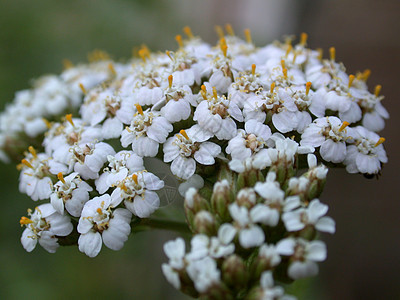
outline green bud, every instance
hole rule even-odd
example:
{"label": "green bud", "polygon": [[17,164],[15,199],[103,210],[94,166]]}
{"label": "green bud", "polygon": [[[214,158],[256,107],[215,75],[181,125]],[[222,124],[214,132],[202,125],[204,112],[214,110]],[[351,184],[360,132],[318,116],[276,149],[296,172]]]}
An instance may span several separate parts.
{"label": "green bud", "polygon": [[226,258],[222,265],[222,278],[225,283],[230,287],[238,291],[243,288],[246,287],[248,279],[248,272],[245,264],[242,258],[235,254],[233,254]]}
{"label": "green bud", "polygon": [[194,218],[194,230],[196,233],[203,234],[210,236],[216,235],[217,231],[217,229],[216,222],[214,216],[209,212],[204,210],[197,213],[196,214]]}
{"label": "green bud", "polygon": [[228,209],[229,204],[233,202],[233,195],[231,186],[226,179],[215,183],[214,186],[213,193],[211,197],[211,205],[214,211],[221,219],[225,221],[229,221],[230,217]]}

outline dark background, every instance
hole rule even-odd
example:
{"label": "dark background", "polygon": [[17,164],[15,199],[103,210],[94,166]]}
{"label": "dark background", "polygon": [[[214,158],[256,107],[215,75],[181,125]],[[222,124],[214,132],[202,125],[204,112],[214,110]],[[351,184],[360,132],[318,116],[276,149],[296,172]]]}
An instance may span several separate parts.
{"label": "dark background", "polygon": [[[210,43],[217,42],[213,26],[231,23],[239,36],[246,27],[252,30],[253,40],[259,46],[288,34],[308,33],[310,48],[322,47],[326,53],[330,46],[336,46],[337,60],[344,62],[349,74],[368,68],[373,71],[368,83],[371,91],[376,84],[382,84],[383,103],[391,115],[382,134],[386,139],[385,145],[390,162],[385,166],[379,179],[366,179],[359,175],[350,175],[342,170],[331,170],[321,200],[330,206],[330,214],[337,222],[337,232],[334,236],[323,235],[328,247],[328,260],[320,265],[320,276],[311,282],[303,299],[400,299],[399,275],[400,265],[400,207],[397,186],[399,182],[399,116],[400,99],[398,95],[400,62],[400,2],[396,0],[325,0],[313,1],[277,0],[273,1],[251,0],[196,1],[126,0],[104,1],[0,0],[0,109],[12,101],[15,91],[28,88],[31,79],[47,73],[59,73],[62,69],[62,60],[66,58],[75,63],[85,61],[87,52],[99,48],[108,51],[115,59],[129,58],[133,47],[145,43],[153,50],[176,49],[174,36],[186,25]],[[73,247],[60,248],[56,254],[49,254],[39,247],[32,253],[26,253],[19,241],[22,231],[18,223],[19,218],[26,213],[26,209],[35,205],[25,196],[18,193],[18,174],[14,166],[1,164],[0,180],[2,211],[0,219],[0,299],[7,299],[57,299],[77,298],[184,299],[163,278],[159,265],[166,260],[162,251],[162,244],[175,236],[164,232],[144,233],[131,237],[121,252],[114,252],[105,248],[97,258],[90,259]]]}

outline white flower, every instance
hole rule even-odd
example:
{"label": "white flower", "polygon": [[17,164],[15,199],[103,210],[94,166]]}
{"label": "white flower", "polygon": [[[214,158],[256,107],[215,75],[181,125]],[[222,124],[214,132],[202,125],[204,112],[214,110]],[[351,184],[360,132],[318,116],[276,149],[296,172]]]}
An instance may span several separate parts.
{"label": "white flower", "polygon": [[164,153],[164,162],[172,162],[171,167],[171,172],[178,177],[182,179],[188,179],[195,173],[196,167],[196,161],[201,164],[206,165],[213,165],[215,162],[215,158],[221,151],[221,147],[214,143],[205,141],[209,139],[211,135],[210,133],[204,130],[197,125],[193,125],[189,130],[181,130],[180,133],[168,139],[164,145],[163,149]]}
{"label": "white flower", "polygon": [[21,193],[25,193],[35,201],[49,198],[52,191],[53,185],[52,181],[50,177],[53,174],[57,174],[60,172],[65,173],[68,168],[64,165],[56,162],[44,153],[37,154],[33,147],[29,147],[30,153],[26,158],[21,161],[21,171],[19,179],[19,190]]}
{"label": "white flower", "polygon": [[350,124],[347,122],[342,122],[339,118],[331,116],[332,117],[317,118],[307,127],[302,135],[300,145],[305,146],[320,147],[319,151],[323,159],[328,162],[339,163],[345,159],[346,153],[346,141],[348,137],[346,127]]}
{"label": "white flower", "polygon": [[290,296],[284,295],[284,290],[282,287],[278,286],[274,286],[274,282],[273,278],[272,273],[271,271],[266,271],[261,274],[260,283],[260,285],[262,289],[262,295],[260,299],[265,300],[294,300],[297,298]]}
{"label": "white flower", "polygon": [[361,126],[355,127],[353,132],[355,141],[354,140],[354,145],[349,145],[347,148],[347,154],[344,163],[346,166],[346,170],[350,173],[358,173],[356,172],[371,174],[375,174],[379,172],[381,168],[381,163],[387,163],[387,156],[382,144],[385,140],[384,138],[380,138],[377,134],[373,132],[368,130]]}
{"label": "white flower", "polygon": [[231,154],[232,159],[244,160],[249,157],[254,153],[256,153],[265,146],[267,140],[271,135],[271,131],[269,127],[255,120],[250,120],[245,123],[245,130],[238,130],[238,135],[229,141],[228,145],[226,149],[226,153]]}
{"label": "white flower", "polygon": [[134,172],[140,171],[145,169],[143,163],[143,158],[137,155],[132,151],[123,150],[115,154],[115,156],[110,155],[106,156],[109,163],[107,168],[103,169],[103,173],[95,181],[97,191],[101,194],[105,193],[109,188],[116,185],[123,180],[130,174]]}
{"label": "white flower", "polygon": [[70,169],[73,166],[74,171],[79,173],[83,179],[95,179],[99,177],[99,172],[107,160],[108,155],[114,155],[115,153],[114,149],[108,144],[103,142],[99,142],[97,143],[88,143],[74,146],[72,149],[73,156],[70,162]]}
{"label": "white flower", "polygon": [[59,246],[58,241],[56,236],[67,236],[72,232],[73,226],[69,217],[68,216],[64,216],[56,212],[50,203],[46,203],[36,207],[34,212],[27,210],[31,218],[22,217],[20,221],[21,226],[25,225],[26,227],[21,238],[21,242],[26,251],[31,252],[35,247],[38,241],[40,245],[50,253],[54,253]]}
{"label": "white flower", "polygon": [[143,111],[140,105],[136,105],[138,110],[133,119],[131,125],[122,132],[121,139],[121,143],[123,147],[126,147],[132,143],[132,148],[135,153],[140,156],[148,156],[153,157],[157,155],[159,143],[164,143],[168,135],[173,129],[172,125],[168,122],[166,118],[161,116],[158,112],[148,110]]}
{"label": "white flower", "polygon": [[207,256],[199,260],[190,261],[186,269],[188,274],[190,278],[193,282],[197,291],[200,293],[205,293],[211,286],[215,284],[219,284],[221,279],[220,278],[221,275],[219,270],[217,267],[216,261],[210,257]]}
{"label": "white flower", "polygon": [[84,205],[89,199],[89,192],[93,190],[91,186],[89,185],[78,176],[78,173],[74,172],[64,178],[61,172],[58,175],[59,180],[54,186],[54,190],[50,196],[51,204],[56,211],[61,214],[64,214],[64,207],[72,216],[76,217],[80,217],[81,212]]}
{"label": "white flower", "polygon": [[276,246],[277,250],[280,255],[287,256],[291,256],[292,261],[289,266],[288,271],[288,275],[293,279],[298,279],[317,275],[318,271],[318,266],[315,262],[324,261],[326,258],[326,248],[325,244],[321,241],[313,241],[309,242],[303,239],[299,238],[296,239],[290,238],[279,241]]}
{"label": "white flower", "polygon": [[222,97],[218,96],[216,91],[214,88],[214,96],[210,99],[201,101],[195,111],[193,120],[197,121],[200,126],[206,130],[212,132],[219,140],[228,140],[234,137],[237,131],[237,127],[234,119],[242,123],[243,119],[242,112],[236,104]]}
{"label": "white flower", "polygon": [[129,175],[120,182],[115,190],[111,193],[112,205],[115,207],[124,201],[125,207],[135,215],[141,218],[147,218],[159,207],[160,203],[159,197],[155,191],[163,188],[165,183],[152,173],[145,171],[137,172]]}
{"label": "white flower", "polygon": [[120,250],[128,238],[131,228],[130,229],[131,214],[127,209],[119,208],[114,210],[111,205],[111,198],[108,194],[96,197],[86,203],[82,211],[77,230],[81,234],[78,241],[79,250],[90,257],[96,257],[100,251],[102,246],[102,241],[109,248],[113,250]]}
{"label": "white flower", "polygon": [[300,208],[294,211],[285,212],[282,216],[282,219],[284,223],[286,228],[289,232],[298,231],[303,229],[307,226],[310,225],[314,227],[319,231],[323,232],[334,233],[335,231],[335,223],[333,219],[324,215],[328,212],[328,206],[324,204],[320,203],[319,199],[313,199],[309,204],[307,208]]}

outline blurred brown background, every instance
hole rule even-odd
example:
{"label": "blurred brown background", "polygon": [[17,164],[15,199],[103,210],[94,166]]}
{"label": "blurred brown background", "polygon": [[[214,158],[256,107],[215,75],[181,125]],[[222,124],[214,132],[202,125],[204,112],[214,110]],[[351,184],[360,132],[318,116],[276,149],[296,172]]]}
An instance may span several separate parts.
{"label": "blurred brown background", "polygon": [[[343,170],[331,170],[322,200],[330,205],[330,215],[337,221],[337,234],[323,237],[328,245],[328,260],[321,264],[321,276],[314,280],[302,299],[400,299],[399,271],[400,267],[400,198],[397,194],[397,186],[400,182],[399,138],[400,118],[396,116],[400,106],[396,89],[399,85],[400,55],[400,1],[396,0],[270,0],[224,0],[220,1],[202,0],[135,0],[94,1],[72,0],[67,2],[44,0],[0,0],[0,109],[12,100],[15,91],[29,87],[29,80],[46,73],[60,73],[62,59],[67,58],[76,63],[85,60],[88,52],[96,48],[101,48],[111,53],[114,58],[129,58],[133,46],[145,43],[153,50],[176,49],[174,37],[186,24],[210,43],[215,43],[214,25],[232,24],[240,36],[243,29],[250,28],[256,45],[261,46],[286,34],[308,33],[310,48],[336,46],[338,59],[346,65],[349,74],[368,68],[373,71],[368,83],[371,89],[377,84],[383,84],[382,94],[386,97],[383,103],[391,115],[383,132],[389,162],[385,167],[379,180],[346,174]],[[3,208],[0,226],[0,299],[57,299],[77,298],[104,299],[108,298],[153,299],[185,299],[165,282],[159,267],[166,259],[162,252],[162,243],[174,236],[163,232],[140,234],[129,239],[122,251],[116,252],[106,249],[95,259],[88,259],[75,248],[63,248],[53,255],[47,253],[39,247],[29,254],[24,251],[19,241],[22,232],[17,221],[33,203],[18,192],[17,183],[18,174],[14,167],[1,164],[0,180]]]}

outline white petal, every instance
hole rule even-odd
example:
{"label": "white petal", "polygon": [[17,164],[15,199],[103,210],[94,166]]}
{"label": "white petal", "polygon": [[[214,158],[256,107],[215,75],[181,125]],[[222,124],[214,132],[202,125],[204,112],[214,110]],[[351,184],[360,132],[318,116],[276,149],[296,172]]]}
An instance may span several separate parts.
{"label": "white petal", "polygon": [[102,245],[102,238],[99,232],[94,232],[90,231],[85,234],[81,234],[78,240],[79,249],[80,251],[85,253],[88,257],[93,257],[97,256],[101,249]]}

